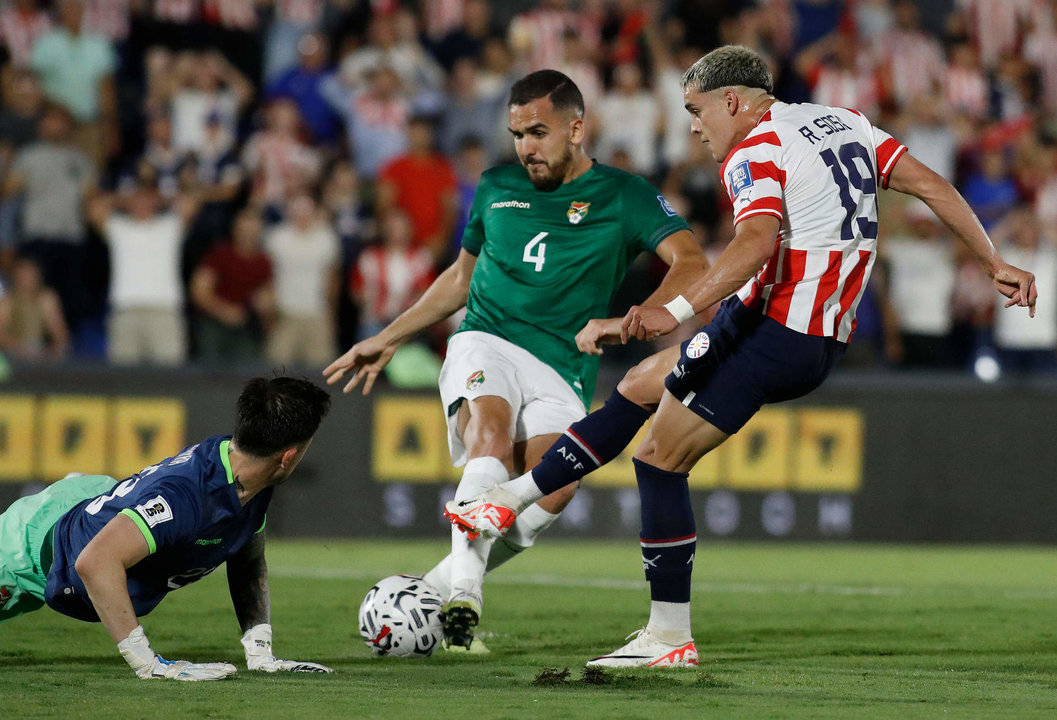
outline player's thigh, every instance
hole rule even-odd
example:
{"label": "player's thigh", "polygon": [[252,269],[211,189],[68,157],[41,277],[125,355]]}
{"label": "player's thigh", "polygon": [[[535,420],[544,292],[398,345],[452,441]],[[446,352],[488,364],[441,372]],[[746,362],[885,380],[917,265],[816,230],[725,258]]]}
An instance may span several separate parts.
{"label": "player's thigh", "polygon": [[[447,422],[449,446],[453,463],[458,466],[473,458],[499,451],[508,463],[512,453],[516,419],[523,402],[524,394],[519,381],[516,360],[509,355],[507,342],[482,332],[461,332],[449,339],[448,350],[441,371],[438,384]],[[490,437],[485,443],[487,433]]]}
{"label": "player's thigh", "polygon": [[665,391],[665,379],[679,359],[681,352],[680,345],[675,345],[651,355],[629,370],[616,388],[622,396],[640,406],[650,409],[656,409]]}
{"label": "player's thigh", "polygon": [[722,444],[730,435],[705,420],[695,412],[686,407],[670,393],[665,393],[645,438],[634,455],[637,459],[661,469],[676,472],[688,472],[703,455]]}

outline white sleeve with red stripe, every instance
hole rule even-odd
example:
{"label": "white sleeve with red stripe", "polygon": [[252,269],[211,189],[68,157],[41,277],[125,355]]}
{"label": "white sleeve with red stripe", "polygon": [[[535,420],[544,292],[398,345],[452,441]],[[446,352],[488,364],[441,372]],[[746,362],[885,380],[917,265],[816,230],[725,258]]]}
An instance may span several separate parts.
{"label": "white sleeve with red stripe", "polygon": [[882,188],[887,188],[891,171],[895,166],[898,159],[907,151],[907,147],[901,144],[886,132],[876,127],[872,127],[873,136],[879,174]]}
{"label": "white sleeve with red stripe", "polygon": [[783,153],[777,137],[772,131],[748,137],[728,158],[723,169],[723,180],[733,206],[735,225],[744,219],[759,215],[771,215],[783,220],[783,202],[786,174],[783,168]]}

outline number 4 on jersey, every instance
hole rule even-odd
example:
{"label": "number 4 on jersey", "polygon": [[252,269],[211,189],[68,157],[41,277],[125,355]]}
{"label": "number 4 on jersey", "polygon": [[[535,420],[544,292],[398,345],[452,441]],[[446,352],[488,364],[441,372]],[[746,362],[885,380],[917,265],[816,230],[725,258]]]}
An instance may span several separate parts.
{"label": "number 4 on jersey", "polygon": [[[540,272],[544,266],[546,243],[541,242],[550,232],[540,232],[527,243],[524,249],[523,256],[523,261],[529,263],[535,263],[535,272]],[[535,248],[535,254],[532,253]]]}

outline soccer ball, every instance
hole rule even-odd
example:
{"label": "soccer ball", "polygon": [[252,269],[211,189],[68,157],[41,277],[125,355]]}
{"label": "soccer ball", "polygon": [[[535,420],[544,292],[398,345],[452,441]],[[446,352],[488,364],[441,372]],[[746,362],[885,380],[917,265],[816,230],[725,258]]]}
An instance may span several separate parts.
{"label": "soccer ball", "polygon": [[424,658],[430,656],[439,644],[443,636],[441,616],[442,600],[437,590],[417,576],[395,575],[381,580],[368,591],[359,609],[359,624],[361,637],[375,656]]}

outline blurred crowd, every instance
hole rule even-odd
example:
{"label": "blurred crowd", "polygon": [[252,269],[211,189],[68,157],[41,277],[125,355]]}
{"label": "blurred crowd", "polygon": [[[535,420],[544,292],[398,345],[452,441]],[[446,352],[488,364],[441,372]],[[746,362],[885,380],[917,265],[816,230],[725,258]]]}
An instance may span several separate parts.
{"label": "blurred crowd", "polygon": [[[515,160],[506,124],[508,86],[530,70],[556,67],[574,79],[586,99],[589,152],[597,160],[643,175],[661,188],[709,252],[717,252],[733,233],[716,163],[690,139],[679,79],[684,69],[718,43],[741,43],[762,52],[774,68],[778,98],[859,108],[960,189],[1008,260],[1037,274],[1040,302],[1037,318],[1002,308],[982,274],[925,207],[882,195],[881,258],[867,291],[846,366],[982,367],[1011,372],[1052,371],[1057,340],[1057,0],[53,0],[1,0],[0,31],[0,353],[19,362],[105,359],[116,364],[253,363],[322,366],[355,340],[373,334],[412,303],[456,254],[476,183],[486,167]],[[636,302],[664,271],[648,259],[638,265],[617,303]],[[440,352],[449,327],[427,339]]]}

